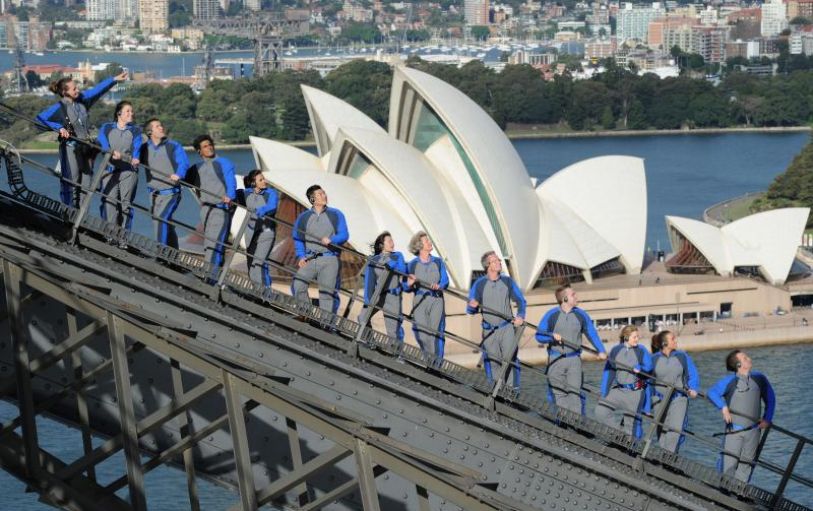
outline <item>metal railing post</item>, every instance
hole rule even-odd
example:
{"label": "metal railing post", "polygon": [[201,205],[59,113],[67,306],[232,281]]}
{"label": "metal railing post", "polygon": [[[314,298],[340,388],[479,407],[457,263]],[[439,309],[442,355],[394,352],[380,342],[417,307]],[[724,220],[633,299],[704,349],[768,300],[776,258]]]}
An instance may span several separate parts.
{"label": "metal railing post", "polygon": [[[98,188],[102,178],[106,172],[106,168],[109,163],[111,157],[111,153],[106,153],[96,173],[93,177],[90,187],[82,198],[79,210],[73,224],[70,243],[75,245],[79,227],[87,214],[95,192]],[[82,192],[86,189],[82,188]]]}
{"label": "metal railing post", "polygon": [[804,447],[805,441],[801,439],[799,439],[793,452],[786,468],[782,475],[779,485],[775,491],[770,503],[769,508],[774,509],[783,495],[788,482],[793,472],[793,470],[801,454]]}
{"label": "metal railing post", "polygon": [[671,399],[675,391],[674,387],[669,387],[661,402],[663,405],[656,415],[647,433],[644,446],[640,455],[636,462],[637,468],[640,469],[642,465],[643,461],[646,457],[650,449],[658,427],[661,427],[663,423],[663,419],[667,413],[669,408],[671,405]]}
{"label": "metal railing post", "polygon": [[358,354],[358,344],[377,307],[380,298],[384,288],[392,274],[392,270],[388,265],[383,265],[387,272],[386,276],[378,281],[375,289],[368,305],[362,311],[358,319],[359,329],[350,346],[347,351],[354,356]]}
{"label": "metal railing post", "polygon": [[220,274],[216,286],[219,289],[224,283],[233,259],[239,247],[240,240],[243,238],[245,231],[253,213],[247,209],[238,231],[234,238],[229,252],[225,255],[223,266],[220,269]]}
{"label": "metal railing post", "polygon": [[[520,341],[526,325],[524,321],[523,324],[517,328],[514,337],[514,341],[511,349],[504,353],[501,363],[500,371],[497,378],[494,383],[491,393],[486,400],[485,407],[490,410],[493,410],[497,395],[504,386],[507,379],[509,370],[515,365],[513,362],[514,356],[518,351]],[[504,327],[514,326],[511,324]],[[517,366],[519,366],[517,361]]]}

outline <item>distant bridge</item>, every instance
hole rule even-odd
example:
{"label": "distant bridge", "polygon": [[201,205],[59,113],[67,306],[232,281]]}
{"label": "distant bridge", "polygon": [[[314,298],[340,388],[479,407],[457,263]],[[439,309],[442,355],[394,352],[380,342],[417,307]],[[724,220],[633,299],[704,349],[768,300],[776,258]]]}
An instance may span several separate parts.
{"label": "distant bridge", "polygon": [[[185,470],[190,509],[199,509],[196,477],[212,478],[238,491],[233,509],[252,510],[271,503],[292,509],[435,510],[662,510],[805,510],[782,496],[787,484],[813,484],[792,469],[808,440],[797,436],[789,469],[761,461],[760,468],[780,473],[780,485],[772,492],[719,475],[713,468],[661,450],[651,442],[654,426],[640,442],[585,417],[549,407],[542,396],[514,392],[504,386],[505,372],[491,385],[483,375],[450,362],[425,358],[417,348],[400,343],[362,324],[256,286],[226,265],[216,276],[217,287],[204,282],[214,269],[199,260],[88,214],[92,193],[87,193],[80,209],[69,208],[28,187],[26,174],[39,170],[9,148],[0,152],[11,190],[0,194],[0,258],[3,285],[0,289],[0,386],[4,399],[17,404],[20,415],[0,428],[0,465],[55,507],[72,510],[146,510],[144,474],[167,462]],[[82,431],[84,453],[76,459],[61,459],[45,449],[34,418],[44,413]],[[94,468],[120,450],[126,461],[120,478],[106,485],[97,479]],[[105,238],[127,241],[128,249],[112,247]],[[107,438],[96,448],[90,440],[94,434]],[[128,499],[115,493],[127,487]]]}

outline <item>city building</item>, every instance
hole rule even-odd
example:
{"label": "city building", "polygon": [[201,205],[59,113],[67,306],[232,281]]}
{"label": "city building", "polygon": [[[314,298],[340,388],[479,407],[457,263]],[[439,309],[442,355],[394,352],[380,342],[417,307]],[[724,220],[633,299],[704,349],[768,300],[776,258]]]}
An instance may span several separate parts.
{"label": "city building", "polygon": [[261,4],[262,4],[261,0],[245,0],[244,3],[244,7],[249,10],[253,11],[257,11],[261,10],[262,6]]}
{"label": "city building", "polygon": [[761,35],[764,37],[774,37],[779,35],[788,25],[786,10],[786,6],[782,0],[770,0],[762,4],[761,11]]}
{"label": "city building", "polygon": [[141,31],[147,34],[162,33],[167,31],[169,27],[168,18],[168,0],[139,0],[139,7],[140,11],[139,18]]}
{"label": "city building", "polygon": [[650,22],[648,27],[647,44],[650,48],[657,49],[662,49],[668,52],[672,47],[676,45],[687,52],[690,36],[691,27],[697,24],[697,19],[683,16],[667,16],[667,17],[656,19]]}
{"label": "city building", "polygon": [[620,43],[631,39],[642,41],[646,41],[650,21],[665,16],[665,11],[661,4],[656,2],[648,6],[634,5],[631,3],[624,3],[617,16],[617,37]]}
{"label": "city building", "polygon": [[50,22],[45,22],[39,21],[37,17],[30,16],[28,21],[20,21],[17,16],[11,15],[4,15],[0,17],[0,44],[9,48],[14,47],[16,42],[24,51],[41,51],[46,49],[53,30],[53,24]]}
{"label": "city building", "polygon": [[209,20],[218,18],[220,15],[220,5],[219,0],[193,0],[193,13],[194,17],[200,20]]}
{"label": "city building", "polygon": [[464,0],[464,15],[465,21],[468,26],[477,26],[488,25],[489,21],[489,0]]}
{"label": "city building", "polygon": [[88,21],[99,20],[115,20],[119,18],[119,0],[87,0],[86,5],[86,16]]}
{"label": "city building", "polygon": [[585,44],[585,57],[592,60],[599,60],[611,57],[615,54],[617,47],[616,38],[607,38],[609,39],[590,41]]}
{"label": "city building", "polygon": [[643,260],[646,225],[646,185],[643,159],[623,156],[605,156],[578,162],[538,184],[533,181],[511,142],[491,117],[466,95],[436,77],[399,65],[393,73],[388,131],[350,105],[322,91],[303,86],[318,156],[273,140],[250,138],[257,163],[271,184],[302,209],[309,206],[304,192],[311,183],[319,182],[330,195],[332,204],[340,204],[348,223],[351,246],[363,251],[382,230],[389,230],[401,248],[418,229],[428,232],[439,255],[445,260],[453,288],[467,289],[473,279],[482,274],[480,255],[492,249],[505,261],[506,270],[525,291],[563,281],[587,281],[617,273],[639,273]]}
{"label": "city building", "polygon": [[726,61],[726,44],[728,31],[727,27],[694,26],[692,30],[692,51],[701,55],[706,63],[720,63]]}
{"label": "city building", "polygon": [[666,216],[667,229],[674,254],[666,263],[667,270],[677,273],[704,273],[713,272],[723,276],[732,276],[736,273],[761,277],[770,284],[782,285],[798,271],[807,273],[806,266],[794,265],[797,249],[800,244],[810,212],[810,208],[783,208],[755,214],[718,227],[697,220]]}
{"label": "city building", "polygon": [[738,40],[734,41],[728,41],[726,44],[726,54],[727,58],[740,57],[748,59],[759,57],[760,53],[760,45],[759,41],[747,41]]}

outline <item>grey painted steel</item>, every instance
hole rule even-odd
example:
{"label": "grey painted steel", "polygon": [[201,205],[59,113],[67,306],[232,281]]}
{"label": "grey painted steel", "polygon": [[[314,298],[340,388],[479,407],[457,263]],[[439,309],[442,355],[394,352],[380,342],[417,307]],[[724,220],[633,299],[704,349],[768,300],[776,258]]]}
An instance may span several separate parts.
{"label": "grey painted steel", "polygon": [[6,305],[8,313],[8,324],[9,338],[13,347],[17,397],[20,413],[25,459],[26,476],[30,478],[37,478],[39,473],[39,458],[36,454],[38,450],[37,425],[36,427],[29,358],[28,333],[23,326],[20,304],[22,297],[22,291],[20,283],[21,269],[4,259],[2,263],[4,280]]}
{"label": "grey painted steel", "polygon": [[240,401],[241,397],[237,391],[234,376],[225,370],[223,370],[222,378],[230,431],[233,442],[240,502],[242,511],[253,511],[257,509],[257,499],[251,465],[245,419]]}
{"label": "grey painted steel", "polygon": [[118,324],[119,321],[111,311],[107,313],[107,323],[115,385],[116,396],[119,407],[119,416],[121,427],[121,433],[127,471],[130,501],[135,511],[146,511],[146,498],[144,490],[144,477],[141,465],[133,403],[133,394],[131,384],[131,377],[128,363],[124,336]]}
{"label": "grey painted steel", "polygon": [[[652,447],[640,471],[635,469],[642,444],[575,414],[557,413],[535,396],[499,391],[492,411],[481,406],[493,390],[480,372],[469,371],[448,361],[429,372],[419,350],[354,323],[275,292],[244,285],[237,274],[227,274],[223,290],[215,294],[196,277],[206,275],[197,264],[186,276],[143,257],[147,254],[183,267],[182,257],[91,217],[82,219],[75,247],[66,243],[44,223],[3,214],[14,203],[59,218],[75,219],[76,211],[22,190],[14,196],[0,195],[0,259],[23,268],[19,284],[44,297],[27,303],[23,314],[31,323],[32,359],[50,352],[71,335],[62,317],[70,309],[79,311],[77,328],[115,316],[118,330],[132,342],[125,348],[133,378],[130,394],[138,446],[150,458],[143,471],[165,462],[181,463],[183,453],[194,449],[195,472],[236,487],[240,485],[233,428],[225,427],[229,417],[244,417],[252,485],[263,493],[281,485],[295,488],[307,480],[309,491],[303,508],[358,509],[364,505],[358,487],[366,487],[369,506],[373,487],[382,509],[546,509],[555,504],[570,509],[751,509],[755,506],[719,492],[720,488],[767,505],[773,494],[720,476],[712,469]],[[72,393],[84,388],[94,432],[112,437],[100,452],[90,452],[71,467],[61,466],[43,478],[72,474],[59,484],[69,488],[83,480],[82,472],[121,448],[120,400],[114,399],[119,388],[110,374],[112,352],[104,335],[96,335],[75,349],[86,372],[74,381],[60,364],[48,365],[32,376],[32,393],[41,409],[72,425],[81,422]],[[357,453],[360,444],[366,452],[314,467],[307,464],[334,449]],[[174,360],[193,390],[178,398],[171,369]],[[116,250],[97,238],[120,233],[137,254]],[[0,342],[0,372],[15,371],[10,347]],[[303,464],[297,466],[288,424],[296,423]],[[183,434],[176,418],[186,413],[192,435]],[[232,410],[220,389],[226,380],[231,388]],[[782,498],[775,509],[804,509]],[[358,356],[349,356],[347,347],[358,338]],[[287,490],[286,501],[295,503],[302,493]],[[127,486],[127,479],[114,482],[106,491]],[[327,333],[320,325],[332,325],[337,331]],[[296,321],[296,315],[306,317],[312,324]],[[396,363],[399,353],[408,364]],[[186,399],[197,389],[198,399]],[[91,373],[97,385],[88,385]]]}
{"label": "grey painted steel", "polygon": [[102,179],[106,173],[106,169],[111,158],[111,154],[107,153],[103,157],[100,165],[93,178],[89,189],[81,188],[84,195],[80,195],[82,198],[79,209],[73,221],[71,238],[70,239],[71,243],[75,242],[80,227],[87,214],[93,199],[93,191],[98,189]]}
{"label": "grey painted steel", "polygon": [[369,447],[365,442],[356,437],[354,444],[354,450],[358,482],[361,493],[363,509],[365,511],[380,511],[381,507],[378,497],[378,491],[376,487],[372,458]]}
{"label": "grey painted steel", "polygon": [[[197,489],[193,453],[191,449],[184,449],[183,454],[184,470],[187,477],[187,488],[190,504],[190,511],[199,511],[200,507],[199,497]],[[175,360],[171,360],[171,375],[174,399],[178,400],[184,394],[183,387],[182,375],[179,363]],[[186,412],[177,416],[178,425],[182,440],[188,438],[190,433],[189,428],[190,419],[188,410]]]}

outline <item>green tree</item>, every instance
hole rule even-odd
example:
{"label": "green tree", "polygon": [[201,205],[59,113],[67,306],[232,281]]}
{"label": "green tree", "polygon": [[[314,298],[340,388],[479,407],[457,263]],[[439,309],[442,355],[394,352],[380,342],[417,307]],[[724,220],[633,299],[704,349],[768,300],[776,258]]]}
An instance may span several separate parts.
{"label": "green tree", "polygon": [[325,84],[328,92],[348,102],[366,114],[382,126],[386,126],[389,106],[388,101],[392,77],[392,72],[388,64],[380,62],[358,60],[354,60],[330,72],[325,79]]}
{"label": "green tree", "polygon": [[94,81],[97,83],[109,77],[119,75],[123,70],[122,64],[115,62],[109,64],[104,70],[96,71],[94,74]]}
{"label": "green tree", "polygon": [[[752,212],[763,211],[776,208],[793,206],[813,208],[813,139],[811,139],[789,165],[785,172],[776,177],[763,197],[753,203],[751,207]],[[807,224],[808,228],[813,226],[813,217],[809,217]]]}
{"label": "green tree", "polygon": [[477,25],[470,28],[472,37],[476,40],[487,40],[490,36],[490,31],[489,27]]}
{"label": "green tree", "polygon": [[616,125],[616,121],[611,106],[607,105],[602,112],[601,121],[602,128],[607,130],[614,129]]}

